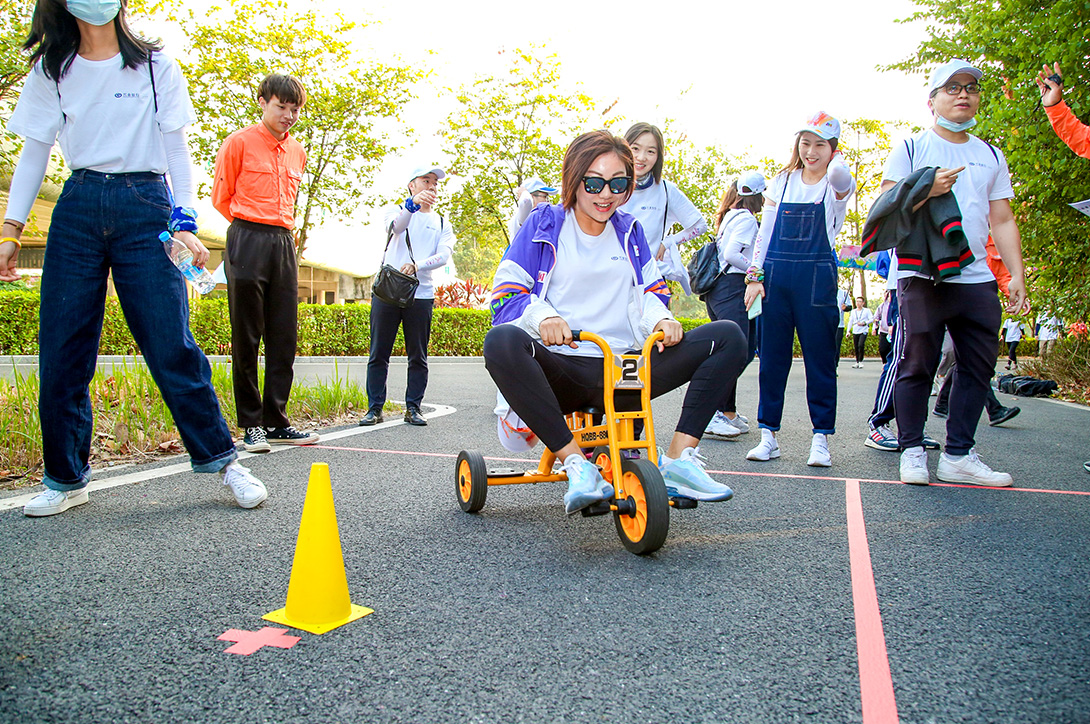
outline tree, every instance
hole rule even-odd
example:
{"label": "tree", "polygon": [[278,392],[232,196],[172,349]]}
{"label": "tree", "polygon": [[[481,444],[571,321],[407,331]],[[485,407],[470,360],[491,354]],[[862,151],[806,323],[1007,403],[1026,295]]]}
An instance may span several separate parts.
{"label": "tree", "polygon": [[[505,52],[511,62],[505,74],[480,76],[473,83],[454,92],[462,107],[448,118],[441,132],[450,161],[449,172],[464,179],[464,184],[444,205],[460,238],[453,257],[461,275],[489,284],[508,243],[507,223],[517,198],[516,191],[526,179],[536,176],[559,188],[562,159],[570,136],[587,128],[595,107],[593,100],[579,91],[561,91],[560,64],[555,55],[537,58],[535,48]],[[598,122],[599,126],[608,125],[608,108]]]}
{"label": "tree", "polygon": [[905,71],[927,70],[954,57],[965,58],[985,71],[978,125],[972,132],[999,147],[1006,156],[1017,196],[1012,203],[1020,228],[1034,306],[1039,309],[1051,308],[1068,319],[1086,319],[1090,314],[1090,276],[1086,257],[1090,248],[1090,222],[1066,204],[1090,197],[1090,163],[1072,154],[1055,135],[1039,105],[1039,93],[1033,81],[1043,62],[1059,61],[1065,73],[1065,100],[1083,120],[1090,116],[1090,96],[1086,90],[1090,77],[1090,6],[1083,0],[1007,0],[998,3],[986,0],[914,0],[920,10],[908,20],[925,20],[931,37],[920,44],[914,56],[886,68]]}
{"label": "tree", "polygon": [[[902,122],[891,123],[877,120],[861,118],[847,121],[843,124],[838,150],[843,152],[857,185],[852,207],[847,212],[845,224],[837,240],[838,251],[845,245],[861,245],[862,232],[871,204],[879,196],[884,166],[891,149],[893,128],[902,128],[908,125]],[[861,295],[867,299],[865,270],[858,269]]]}
{"label": "tree", "polygon": [[195,161],[211,169],[221,144],[228,134],[258,121],[260,114],[255,93],[261,78],[274,71],[298,76],[307,90],[307,103],[292,133],[307,152],[307,164],[295,209],[297,256],[304,254],[310,229],[326,214],[344,218],[355,210],[381,161],[393,150],[384,120],[399,122],[402,108],[412,97],[410,89],[421,74],[407,67],[388,65],[362,57],[353,47],[353,31],[366,26],[338,14],[328,15],[311,10],[294,14],[283,0],[229,0],[199,17],[178,0],[168,0],[150,8],[179,23],[188,36],[188,60],[181,63],[199,119],[192,135]]}

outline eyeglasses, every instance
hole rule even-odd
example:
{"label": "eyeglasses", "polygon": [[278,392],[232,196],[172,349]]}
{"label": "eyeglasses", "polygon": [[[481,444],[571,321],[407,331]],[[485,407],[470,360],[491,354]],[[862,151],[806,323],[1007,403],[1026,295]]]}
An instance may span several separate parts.
{"label": "eyeglasses", "polygon": [[585,191],[589,194],[595,195],[600,194],[608,183],[609,188],[612,194],[622,194],[626,192],[629,186],[629,179],[626,177],[620,177],[607,180],[601,177],[596,177],[584,176],[582,180]]}
{"label": "eyeglasses", "polygon": [[[981,91],[981,87],[979,83],[975,82],[971,82],[967,84],[962,84],[955,82],[949,82],[942,88],[948,95],[955,96],[959,95],[963,89],[970,95],[978,95]],[[937,95],[938,89],[936,90],[932,95]]]}

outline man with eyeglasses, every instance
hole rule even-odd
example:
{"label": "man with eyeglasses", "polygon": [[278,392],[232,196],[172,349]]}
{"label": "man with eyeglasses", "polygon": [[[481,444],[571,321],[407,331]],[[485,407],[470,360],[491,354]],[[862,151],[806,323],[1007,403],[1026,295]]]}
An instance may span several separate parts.
{"label": "man with eyeglasses", "polygon": [[939,283],[902,262],[897,270],[899,307],[904,324],[905,340],[894,393],[901,449],[900,480],[910,484],[928,485],[929,475],[923,437],[930,389],[939,359],[945,328],[951,332],[959,367],[951,393],[945,450],[940,457],[936,476],[942,481],[1001,487],[1013,484],[1010,474],[991,470],[975,453],[975,433],[995,365],[1002,312],[996,280],[989,268],[985,249],[989,230],[1010,273],[1008,313],[1021,314],[1028,306],[1019,232],[1009,202],[1014,195],[1006,160],[1000,150],[967,132],[975,125],[980,102],[982,71],[961,60],[953,60],[937,68],[930,78],[928,106],[935,119],[933,127],[893,147],[883,177],[883,193],[924,166],[938,168],[929,195],[913,208],[917,212],[930,199],[952,192],[961,213],[961,224],[973,258],[964,258],[960,274]]}

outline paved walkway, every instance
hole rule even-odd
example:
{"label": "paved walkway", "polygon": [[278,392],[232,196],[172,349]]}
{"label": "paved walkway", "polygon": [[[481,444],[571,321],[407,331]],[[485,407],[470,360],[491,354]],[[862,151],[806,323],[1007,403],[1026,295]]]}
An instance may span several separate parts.
{"label": "paved walkway", "polygon": [[[479,360],[434,360],[427,402],[440,403],[427,429],[395,424],[327,433],[322,445],[250,457],[246,462],[270,487],[271,497],[259,510],[240,511],[213,476],[192,474],[179,459],[101,476],[89,504],[52,519],[25,519],[13,498],[0,499],[0,542],[9,558],[0,571],[0,721],[421,722],[795,722],[1085,722],[1090,708],[1090,557],[1090,478],[1080,466],[1090,455],[1088,410],[1045,400],[1018,400],[1024,412],[1004,428],[981,427],[977,444],[985,461],[1014,475],[1017,488],[1001,490],[945,485],[920,488],[896,484],[897,456],[861,445],[879,366],[840,369],[839,434],[832,439],[833,469],[807,468],[808,436],[800,365],[792,372],[780,460],[760,465],[743,459],[757,435],[701,445],[714,475],[735,488],[735,500],[672,513],[668,542],[656,555],[642,559],[624,551],[608,518],[565,517],[558,485],[493,488],[480,515],[463,515],[453,497],[454,456],[464,447],[511,459],[496,441],[490,384]],[[226,653],[228,630],[255,631],[271,625],[260,616],[283,606],[310,463],[329,462],[352,601],[376,613],[320,637],[291,629],[301,640],[289,649],[269,645],[247,656]],[[681,396],[673,392],[654,404],[662,441],[679,413]],[[742,411],[755,418],[756,367],[739,387]],[[404,364],[392,368],[391,393],[404,384]],[[928,430],[941,440],[943,429],[936,419]]]}

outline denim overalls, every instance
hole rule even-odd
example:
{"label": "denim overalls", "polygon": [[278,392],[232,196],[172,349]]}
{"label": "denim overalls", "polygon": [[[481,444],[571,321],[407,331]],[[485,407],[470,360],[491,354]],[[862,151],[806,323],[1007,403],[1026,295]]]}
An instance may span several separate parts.
{"label": "denim overalls", "polygon": [[836,400],[836,335],[838,320],[836,303],[837,281],[837,262],[828,239],[825,205],[829,187],[826,179],[826,190],[821,201],[814,203],[786,203],[782,200],[788,186],[787,181],[776,209],[776,220],[764,262],[766,295],[758,325],[760,368],[759,376],[760,394],[758,421],[760,427],[776,431],[780,429],[787,381],[792,362],[794,335],[797,331],[804,359],[808,408],[814,433],[832,434],[835,430]]}

